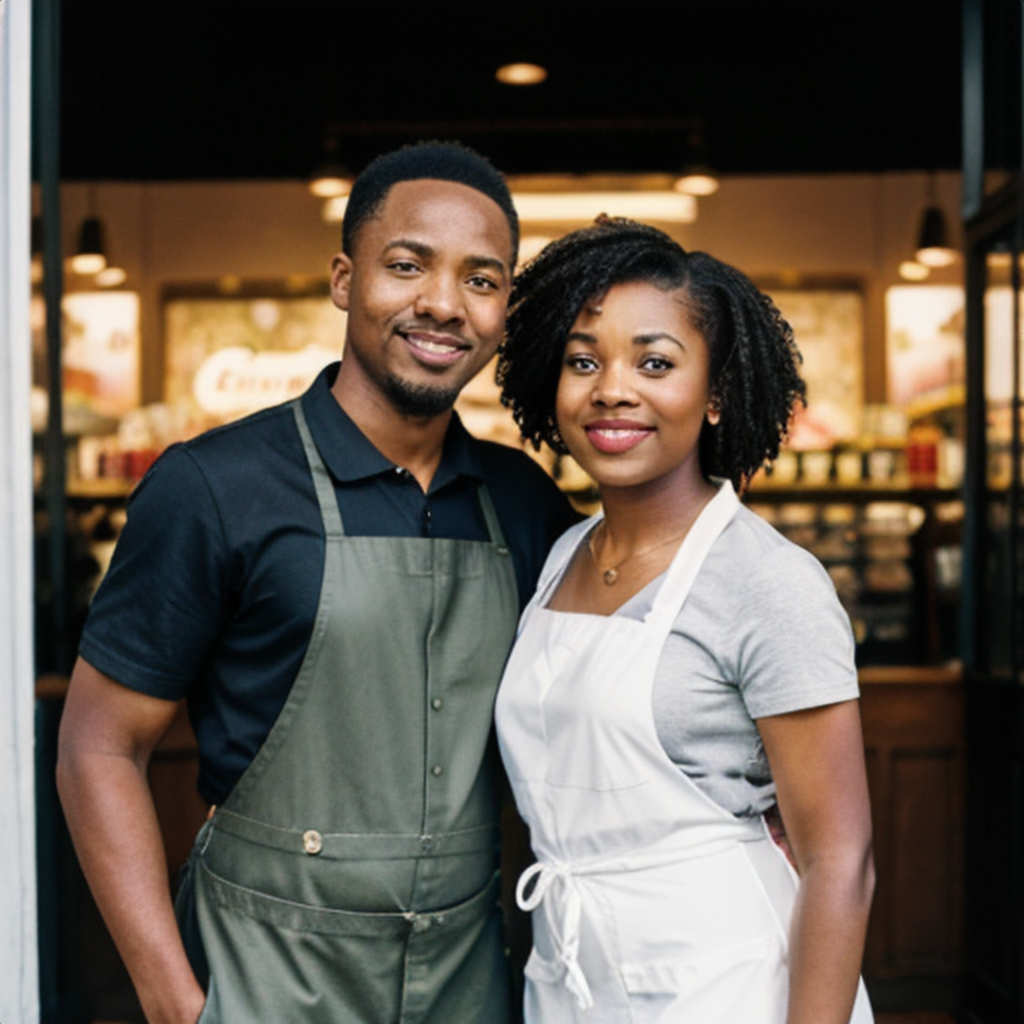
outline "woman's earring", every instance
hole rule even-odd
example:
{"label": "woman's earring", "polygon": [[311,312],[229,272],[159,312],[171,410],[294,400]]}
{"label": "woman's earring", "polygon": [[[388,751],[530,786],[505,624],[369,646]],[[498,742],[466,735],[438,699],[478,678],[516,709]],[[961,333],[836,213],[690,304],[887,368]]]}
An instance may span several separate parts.
{"label": "woman's earring", "polygon": [[721,413],[715,404],[709,404],[706,413],[706,419],[711,426],[717,426],[721,419]]}

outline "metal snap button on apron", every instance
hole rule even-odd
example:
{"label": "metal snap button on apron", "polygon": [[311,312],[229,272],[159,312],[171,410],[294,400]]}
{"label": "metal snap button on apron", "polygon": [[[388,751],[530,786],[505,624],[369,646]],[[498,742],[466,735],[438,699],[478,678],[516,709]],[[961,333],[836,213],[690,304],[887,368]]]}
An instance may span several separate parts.
{"label": "metal snap button on apron", "polygon": [[321,834],[315,829],[309,829],[303,835],[303,848],[306,853],[310,855],[316,855],[321,852],[323,845],[323,839]]}
{"label": "metal snap button on apron", "polygon": [[431,771],[433,776],[439,777],[444,774],[444,769],[442,765],[434,765]]}

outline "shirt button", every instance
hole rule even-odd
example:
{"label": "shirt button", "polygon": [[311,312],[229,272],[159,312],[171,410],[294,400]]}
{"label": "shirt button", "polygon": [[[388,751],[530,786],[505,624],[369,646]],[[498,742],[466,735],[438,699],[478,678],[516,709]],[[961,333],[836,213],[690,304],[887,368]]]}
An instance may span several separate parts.
{"label": "shirt button", "polygon": [[444,769],[442,765],[434,765],[431,770],[432,774],[436,777],[440,777],[443,773]]}
{"label": "shirt button", "polygon": [[439,697],[434,697],[431,702],[431,706],[433,710],[438,711],[442,709],[444,705],[443,699]]}
{"label": "shirt button", "polygon": [[310,855],[315,855],[320,853],[322,849],[323,843],[322,835],[316,830],[310,829],[303,834],[303,847],[305,852]]}

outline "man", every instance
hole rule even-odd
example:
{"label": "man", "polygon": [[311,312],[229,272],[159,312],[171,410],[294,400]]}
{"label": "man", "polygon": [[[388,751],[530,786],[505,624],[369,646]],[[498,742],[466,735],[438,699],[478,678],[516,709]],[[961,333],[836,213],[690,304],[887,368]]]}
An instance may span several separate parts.
{"label": "man", "polygon": [[[169,450],[136,491],[115,560],[91,610],[63,716],[58,781],[78,855],[150,1021],[305,1022],[391,1021],[496,1024],[512,1016],[502,952],[494,875],[498,817],[490,723],[494,694],[521,605],[528,599],[548,547],[572,516],[553,484],[521,453],[472,440],[451,411],[459,391],[492,357],[502,336],[519,228],[506,185],[486,160],[460,146],[428,144],[391,153],[370,165],[353,187],[343,227],[343,251],[332,260],[332,300],[349,313],[344,360],[323,373],[300,401],[261,413]],[[175,922],[146,772],[148,757],[186,695],[200,750],[200,791],[216,808],[195,843]]]}

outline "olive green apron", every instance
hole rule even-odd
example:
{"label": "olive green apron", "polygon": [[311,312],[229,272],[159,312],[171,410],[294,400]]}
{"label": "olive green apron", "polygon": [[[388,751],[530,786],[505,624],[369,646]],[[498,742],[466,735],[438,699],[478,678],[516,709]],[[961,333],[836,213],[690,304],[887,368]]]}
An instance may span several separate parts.
{"label": "olive green apron", "polygon": [[412,1022],[500,1024],[513,1016],[503,949],[495,865],[499,839],[495,746],[490,736],[494,696],[519,615],[514,571],[492,504],[482,484],[479,495],[491,542],[428,538],[346,537],[331,481],[296,401],[293,407],[315,485],[326,534],[322,589],[311,642],[285,705],[253,763],[198,835],[178,903],[180,915],[195,913],[209,971],[208,999],[200,1021],[228,1024],[326,1024]]}

